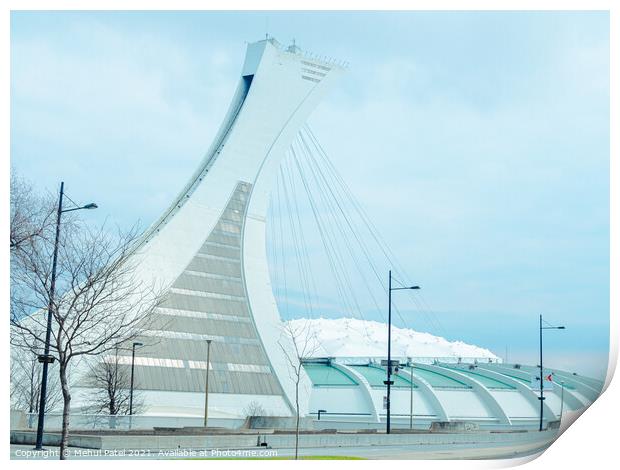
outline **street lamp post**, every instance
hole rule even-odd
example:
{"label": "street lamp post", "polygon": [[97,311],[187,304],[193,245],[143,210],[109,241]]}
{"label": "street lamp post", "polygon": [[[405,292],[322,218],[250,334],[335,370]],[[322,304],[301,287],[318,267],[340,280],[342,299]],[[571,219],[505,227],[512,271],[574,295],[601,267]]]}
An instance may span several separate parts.
{"label": "street lamp post", "polygon": [[560,423],[559,421],[560,428],[561,430],[562,419],[563,415],[564,401],[564,381],[561,381],[561,398],[560,417]]}
{"label": "street lamp post", "polygon": [[539,432],[543,430],[543,415],[544,407],[543,402],[545,399],[543,389],[544,385],[543,378],[544,380],[543,373],[543,330],[557,329],[561,330],[565,329],[565,326],[543,326],[543,318],[542,313],[539,317],[539,345],[540,363],[539,365],[540,369],[540,373],[539,377],[540,381],[540,395],[538,398],[540,402]]}
{"label": "street lamp post", "polygon": [[130,418],[133,414],[133,402],[134,382],[134,377],[135,355],[135,350],[136,346],[143,346],[143,343],[137,342],[132,343],[132,357],[131,366],[130,389],[130,395],[129,412]]}
{"label": "street lamp post", "polygon": [[50,283],[50,287],[48,303],[48,309],[44,354],[38,356],[38,361],[43,364],[40,395],[40,399],[35,450],[42,450],[47,388],[47,380],[49,364],[53,362],[54,358],[50,354],[50,345],[54,302],[56,278],[56,274],[61,218],[62,213],[84,209],[96,209],[98,206],[92,203],[79,207],[75,207],[67,209],[63,209],[64,190],[64,182],[61,182],[59,200],[57,212],[57,220]]}
{"label": "street lamp post", "polygon": [[204,426],[206,429],[208,422],[208,402],[209,382],[209,378],[210,356],[210,347],[212,340],[208,339],[207,341],[206,339],[207,345],[206,370],[205,398],[204,417]]}
{"label": "street lamp post", "polygon": [[388,348],[387,371],[387,379],[384,383],[386,384],[387,388],[386,407],[387,411],[386,428],[386,433],[389,434],[391,430],[391,405],[390,400],[392,380],[391,379],[392,372],[391,351],[391,323],[392,291],[399,290],[405,290],[420,289],[420,286],[400,287],[392,288],[392,275],[390,269],[389,273],[388,292]]}
{"label": "street lamp post", "polygon": [[413,362],[410,362],[410,428],[412,431],[413,427],[413,393],[414,389],[413,378]]}

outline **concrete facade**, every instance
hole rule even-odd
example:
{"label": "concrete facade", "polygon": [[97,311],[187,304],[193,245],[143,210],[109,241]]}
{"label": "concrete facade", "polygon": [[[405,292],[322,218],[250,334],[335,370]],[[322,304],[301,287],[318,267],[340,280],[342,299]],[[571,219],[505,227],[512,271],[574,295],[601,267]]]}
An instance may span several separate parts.
{"label": "concrete facade", "polygon": [[[164,214],[147,230],[136,252],[139,278],[147,284],[168,286],[164,303],[157,309],[142,336],[135,340],[145,344],[135,352],[135,387],[144,396],[145,414],[167,416],[201,416],[204,412],[205,374],[209,367],[210,415],[215,418],[240,417],[248,406],[258,403],[271,415],[291,416],[295,403],[295,388],[290,376],[288,356],[294,357],[291,341],[281,330],[280,317],[271,287],[265,245],[265,220],[271,191],[280,162],[302,125],[342,70],[340,66],[305,56],[297,47],[284,48],[271,38],[248,45],[237,88],[220,129],[198,169]],[[90,390],[83,386],[77,391],[74,409],[78,409]],[[124,352],[120,367],[131,367],[131,352]],[[308,409],[309,393],[301,393],[302,414]],[[302,371],[302,389],[310,390],[310,382]],[[210,362],[206,363],[207,339],[212,340]]]}

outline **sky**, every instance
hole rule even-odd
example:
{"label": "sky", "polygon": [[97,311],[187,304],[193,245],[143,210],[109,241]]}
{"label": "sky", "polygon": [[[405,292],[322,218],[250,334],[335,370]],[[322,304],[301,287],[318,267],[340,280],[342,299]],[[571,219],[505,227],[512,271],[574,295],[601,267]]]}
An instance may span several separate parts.
{"label": "sky", "polygon": [[[43,191],[55,192],[63,179],[70,198],[82,202],[96,201],[100,208],[85,215],[95,223],[148,226],[165,209],[198,165],[216,132],[237,83],[246,45],[270,34],[286,45],[294,39],[302,49],[350,62],[348,72],[310,117],[309,123],[333,163],[413,281],[421,285],[428,312],[420,312],[407,296],[394,300],[402,314],[394,323],[483,346],[510,360],[536,364],[539,313],[552,324],[564,324],[567,330],[545,332],[545,358],[549,365],[601,377],[606,371],[609,339],[609,16],[603,12],[72,12],[12,12],[11,17],[11,166]],[[333,287],[327,279],[317,287],[326,306],[324,316],[338,316]],[[294,308],[294,288],[286,305],[279,305],[289,318],[307,315],[302,308]],[[385,315],[364,302],[367,319],[381,320]],[[310,255],[320,248],[317,239],[309,239]],[[308,212],[301,212],[305,224],[312,224]]]}

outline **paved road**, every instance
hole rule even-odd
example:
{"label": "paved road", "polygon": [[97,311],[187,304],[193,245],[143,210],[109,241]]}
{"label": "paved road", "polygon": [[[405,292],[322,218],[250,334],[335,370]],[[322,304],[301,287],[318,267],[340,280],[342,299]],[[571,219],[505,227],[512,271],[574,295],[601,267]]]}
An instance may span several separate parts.
{"label": "paved road", "polygon": [[[504,443],[496,444],[486,444],[477,448],[467,444],[410,446],[376,446],[354,447],[313,448],[300,449],[299,453],[303,456],[352,456],[370,459],[491,459],[504,458],[516,458],[541,453],[549,444],[537,442],[508,446]],[[247,449],[222,449],[219,454],[211,450],[194,450],[142,451],[135,453],[128,451],[108,451],[105,455],[101,450],[71,448],[68,458],[75,459],[168,459],[191,458],[239,458],[288,457],[294,455],[294,449],[264,449],[268,454],[258,454],[259,448]],[[58,459],[58,447],[48,447],[46,452],[34,452],[31,445],[11,445],[11,459]]]}

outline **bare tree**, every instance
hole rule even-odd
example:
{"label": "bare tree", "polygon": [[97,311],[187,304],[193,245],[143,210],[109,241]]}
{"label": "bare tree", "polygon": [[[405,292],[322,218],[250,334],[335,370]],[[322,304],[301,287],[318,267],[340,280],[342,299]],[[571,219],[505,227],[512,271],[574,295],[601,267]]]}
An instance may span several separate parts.
{"label": "bare tree", "polygon": [[29,182],[19,176],[16,171],[12,169],[10,183],[10,246],[11,252],[18,251],[42,238],[49,239],[54,223],[54,215],[55,209],[53,196],[48,195],[42,196],[36,193]]}
{"label": "bare tree", "polygon": [[[38,412],[40,403],[41,383],[41,366],[38,361],[36,356],[30,351],[13,350],[11,356],[11,369],[10,400],[12,408],[23,411],[29,414],[29,427],[32,427],[34,415]],[[45,408],[50,411],[58,408],[62,401],[62,395],[58,376],[53,374],[48,378]]]}
{"label": "bare tree", "polygon": [[300,402],[299,398],[301,381],[304,373],[302,359],[312,356],[319,349],[320,345],[316,333],[309,322],[287,322],[282,325],[282,332],[283,336],[278,342],[281,348],[289,366],[289,374],[295,385],[296,428],[295,429],[295,459],[298,459],[299,436],[300,420]]}
{"label": "bare tree", "polygon": [[162,301],[161,290],[139,278],[136,269],[136,257],[131,255],[138,237],[136,230],[112,235],[104,228],[93,230],[75,224],[62,227],[59,245],[56,287],[61,294],[53,298],[50,294],[50,285],[53,245],[44,241],[33,243],[30,249],[21,254],[21,269],[16,274],[16,281],[30,292],[23,307],[36,311],[25,317],[16,311],[12,312],[11,323],[15,338],[21,346],[26,345],[32,352],[39,353],[44,349],[47,312],[49,304],[51,310],[53,323],[50,352],[57,362],[63,398],[63,413],[60,458],[64,459],[68,436],[71,390],[68,371],[70,366],[76,359],[101,355],[134,338],[148,325],[149,313]]}
{"label": "bare tree", "polygon": [[[89,398],[89,409],[94,413],[104,413],[113,416],[130,414],[131,375],[130,368],[123,360],[124,356],[118,354],[123,348],[117,347],[90,365],[90,370],[86,382],[93,390]],[[132,408],[133,413],[139,413],[143,406],[142,396],[135,389],[137,385],[134,379],[134,387]]]}
{"label": "bare tree", "polygon": [[[30,252],[40,243],[49,243],[54,235],[55,209],[54,199],[49,195],[41,195],[36,193],[29,182],[20,176],[12,169],[10,184],[10,256],[11,270],[10,309],[12,317],[22,315],[26,312],[30,294],[28,287],[22,284],[20,273],[24,268],[23,264],[24,258]],[[65,220],[69,222],[74,217],[69,217]]]}
{"label": "bare tree", "polygon": [[258,401],[252,400],[246,406],[243,410],[243,414],[247,417],[262,416],[268,415],[265,409]]}

